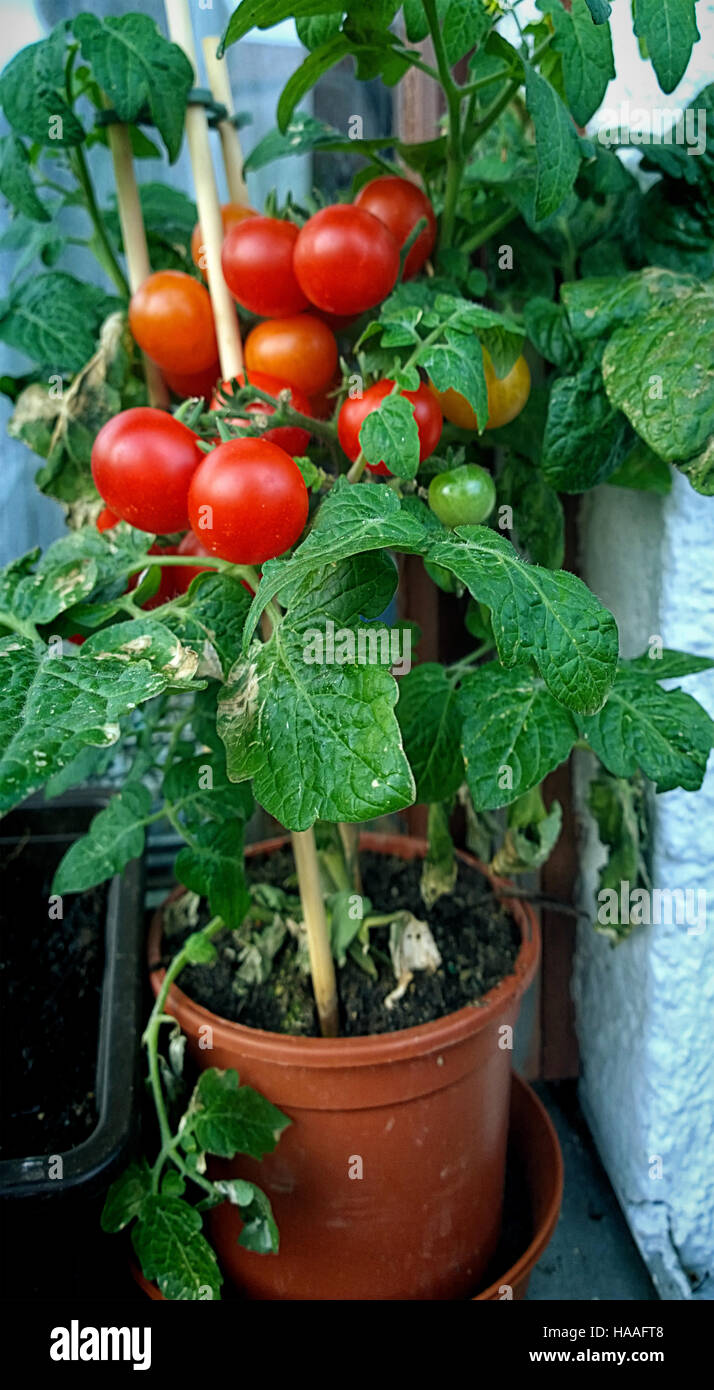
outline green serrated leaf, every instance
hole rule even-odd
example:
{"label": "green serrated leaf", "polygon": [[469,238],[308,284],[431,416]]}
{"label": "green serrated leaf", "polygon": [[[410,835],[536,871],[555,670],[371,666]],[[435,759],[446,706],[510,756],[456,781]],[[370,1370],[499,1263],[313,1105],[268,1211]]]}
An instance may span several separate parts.
{"label": "green serrated leaf", "polygon": [[213,1250],[201,1231],[202,1221],[201,1214],[182,1199],[162,1194],[148,1195],[142,1207],[139,1219],[132,1232],[132,1242],[145,1278],[156,1283],[164,1297],[169,1300],[194,1301],[206,1299],[219,1299],[223,1279]]}
{"label": "green serrated leaf", "polygon": [[448,62],[451,67],[472,49],[482,42],[489,32],[494,21],[494,17],[479,0],[449,0],[444,9],[442,24],[442,35]]}
{"label": "green serrated leaf", "polygon": [[418,665],[400,680],[397,713],[406,752],[416,782],[416,802],[432,803],[448,799],[455,794],[464,778],[463,761],[460,748],[460,719],[457,712],[456,690],[440,664],[424,662]]}
{"label": "green serrated leaf", "polygon": [[668,94],[676,87],[686,71],[694,43],[700,38],[695,15],[695,0],[637,0],[634,21],[634,31],[638,38],[644,42],[662,90]]}
{"label": "green serrated leaf", "polygon": [[46,223],[50,221],[50,214],[40,200],[31,174],[28,156],[22,141],[13,133],[0,138],[0,192],[17,211],[38,222]]}
{"label": "green serrated leaf", "polygon": [[221,40],[218,52],[220,56],[225,49],[242,38],[253,28],[269,28],[287,19],[293,18],[297,20],[312,16],[338,12],[342,13],[346,7],[344,0],[241,0],[231,17]]}
{"label": "green serrated leaf", "polygon": [[22,48],[8,64],[0,76],[0,104],[10,125],[18,132],[40,145],[60,149],[79,145],[86,139],[83,126],[68,104],[65,85],[66,27],[64,21],[55,27],[47,38]]}
{"label": "green serrated leaf", "polygon": [[129,664],[111,657],[99,662],[88,656],[47,656],[44,650],[21,638],[9,637],[0,642],[0,815],[43,785],[49,777],[68,765],[86,745],[109,747],[120,738],[119,720],[141,703],[166,690],[166,677],[142,660]]}
{"label": "green serrated leaf", "polygon": [[622,666],[605,705],[598,714],[580,720],[583,735],[606,768],[617,777],[632,777],[639,769],[655,783],[658,793],[677,787],[696,791],[702,784],[709,753],[714,742],[714,723],[697,701],[680,690],[666,691],[646,672]]}
{"label": "green serrated leaf", "polygon": [[[359,821],[403,807],[413,799],[413,783],[394,712],[398,688],[388,669],[395,659],[389,628],[359,624],[359,617],[373,616],[374,602],[368,607],[370,591],[384,607],[384,594],[394,588],[393,562],[362,554],[351,560],[301,572],[298,564],[290,566],[297,581],[290,591],[288,612],[267,643],[256,644],[234,667],[219,702],[218,730],[225,744],[229,777],[237,781],[252,777],[256,800],[285,825],[294,830],[308,829],[316,819]],[[370,485],[352,489],[360,494]],[[319,526],[309,539],[320,536]],[[390,588],[382,587],[388,574]]]}
{"label": "green serrated leaf", "polygon": [[568,756],[577,737],[577,726],[571,714],[553,698],[542,681],[523,668],[506,670],[493,661],[481,667],[463,680],[457,701],[462,722],[462,749],[466,766],[466,777],[475,810],[482,811],[510,804],[537,785]]}
{"label": "green serrated leaf", "polygon": [[263,1096],[249,1086],[241,1085],[237,1071],[212,1068],[202,1073],[194,1091],[186,1116],[186,1125],[194,1135],[201,1149],[218,1157],[229,1159],[240,1153],[258,1160],[275,1149],[281,1133],[290,1123],[289,1119]]}
{"label": "green serrated leaf", "polygon": [[376,409],[368,414],[359,430],[359,442],[369,464],[376,465],[383,461],[394,476],[406,479],[415,477],[419,467],[419,436],[413,404],[400,394],[384,397]]}
{"label": "green serrated leaf", "polygon": [[595,26],[585,0],[573,0],[568,10],[557,0],[538,0],[539,8],[551,18],[554,28],[552,49],[562,56],[565,91],[569,108],[578,124],[584,126],[601,105],[609,82],[615,75],[610,29],[606,21]]}
{"label": "green serrated leaf", "polygon": [[603,355],[602,373],[608,397],[615,406],[624,411],[637,433],[658,456],[686,470],[687,462],[710,448],[713,456],[709,470],[689,479],[701,491],[710,494],[714,489],[714,377],[707,352],[714,333],[714,293],[704,285],[615,329]]}
{"label": "green serrated leaf", "polygon": [[146,15],[132,13],[100,20],[96,15],[83,13],[73,19],[73,30],[81,45],[83,57],[91,64],[94,75],[122,121],[129,123],[135,122],[146,105],[163,139],[171,162],[177,159],[181,145],[187,98],[195,80],[191,64],[181,48],[165,39],[152,19]]}
{"label": "green serrated leaf", "polygon": [[283,88],[278,103],[276,114],[278,127],[284,134],[297,106],[304,96],[311,90],[322,75],[353,50],[348,36],[338,32],[314,50],[292,74]]}
{"label": "green serrated leaf", "polygon": [[596,360],[584,364],[575,375],[562,377],[555,381],[551,392],[542,449],[541,465],[545,479],[559,492],[576,493],[585,491],[606,480],[623,462],[632,445],[632,434],[625,416],[620,410],[614,409],[606,392],[600,367]]}
{"label": "green serrated leaf", "polygon": [[146,1199],[151,1191],[151,1172],[146,1160],[142,1159],[138,1162],[133,1162],[111,1185],[107,1194],[101,1216],[101,1229],[108,1233],[115,1233],[121,1230],[133,1219],[139,1217]]}
{"label": "green serrated leaf", "polygon": [[665,679],[678,678],[712,669],[714,669],[714,659],[669,649],[652,648],[637,658],[621,662],[621,670],[649,675],[652,679],[660,681]]}
{"label": "green serrated leaf", "polygon": [[250,899],[245,880],[243,854],[244,825],[238,820],[217,825],[210,822],[201,826],[193,832],[190,843],[178,853],[175,865],[176,877],[185,887],[208,899],[212,914],[221,917],[229,928],[236,928],[241,925],[249,906]]}
{"label": "green serrated leaf", "polygon": [[498,503],[510,506],[513,513],[513,529],[518,545],[534,563],[556,571],[562,567],[564,556],[564,513],[559,497],[546,480],[539,466],[512,453],[507,459],[497,478]]}
{"label": "green serrated leaf", "polygon": [[151,811],[151,793],[141,783],[128,783],[92,821],[88,834],[73,843],[62,858],[53,879],[52,892],[58,894],[81,892],[123,871],[128,863],[142,854],[145,841],[145,825]]}
{"label": "green serrated leaf", "polygon": [[52,271],[45,274],[37,275],[15,287],[0,310],[0,339],[22,352],[53,373],[72,373],[80,371],[95,352],[97,337],[101,323],[116,306],[116,302],[95,286],[85,283],[62,271]]}
{"label": "green serrated leaf", "polygon": [[580,580],[565,571],[553,572],[528,564],[519,558],[511,545],[502,537],[484,527],[459,528],[449,536],[429,538],[428,558],[452,570],[466,585],[474,598],[491,608],[492,625],[501,663],[508,667],[533,659],[553,696],[570,710],[599,710],[614,679],[618,648],[618,635],[615,620]]}
{"label": "green serrated leaf", "polygon": [[530,65],[526,63],[526,105],[535,125],[537,162],[534,213],[537,220],[545,220],[556,212],[572,189],[581,161],[581,153],[576,129],[566,107],[553,87]]}

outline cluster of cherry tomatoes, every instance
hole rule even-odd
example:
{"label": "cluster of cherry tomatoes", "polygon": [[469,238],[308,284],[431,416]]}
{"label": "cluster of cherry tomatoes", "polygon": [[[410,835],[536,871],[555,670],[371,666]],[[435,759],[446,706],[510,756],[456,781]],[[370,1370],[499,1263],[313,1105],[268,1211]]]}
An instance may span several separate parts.
{"label": "cluster of cherry tomatoes", "polygon": [[[406,179],[384,175],[365,185],[352,203],[322,208],[302,226],[231,204],[223,208],[222,268],[226,284],[241,308],[259,319],[245,340],[245,368],[250,384],[276,398],[282,392],[303,421],[264,430],[260,436],[220,442],[206,454],[193,430],[169,414],[152,408],[135,408],[118,415],[99,431],[92,454],[93,478],[111,517],[123,519],[141,530],[161,534],[189,531],[182,544],[184,554],[217,556],[241,565],[258,565],[290,548],[302,533],[308,516],[308,492],[295,458],[305,453],[310,437],[307,421],[330,412],[326,394],[336,386],[338,351],[335,331],[384,300],[399,279],[416,275],[431,254],[436,236],[436,219],[427,195]],[[203,395],[214,409],[228,409],[232,383],[221,383],[211,299],[205,284],[185,273],[167,270],[152,274],[131,299],[129,318],[133,337],[178,396]],[[416,391],[402,392],[414,407],[422,462],[438,447],[444,416],[467,429],[477,428],[473,411],[456,391],[438,392],[424,381]],[[341,406],[337,424],[339,443],[350,461],[360,456],[360,429],[366,417],[396,388],[385,378]],[[527,367],[522,358],[515,367],[517,408],[509,378],[499,382],[485,357],[493,426],[514,416],[528,394]],[[269,415],[275,408],[258,397],[240,409],[243,425],[255,411]],[[199,225],[192,236],[192,255],[197,268],[205,272]],[[174,583],[184,589],[198,570],[185,566]],[[402,249],[422,219],[424,225],[403,257]],[[389,474],[388,460],[367,466],[377,473]]]}

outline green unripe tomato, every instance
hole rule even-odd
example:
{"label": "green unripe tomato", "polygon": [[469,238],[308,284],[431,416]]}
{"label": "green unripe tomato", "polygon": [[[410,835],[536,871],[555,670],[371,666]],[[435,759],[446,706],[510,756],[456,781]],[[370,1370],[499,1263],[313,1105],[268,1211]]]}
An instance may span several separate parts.
{"label": "green unripe tomato", "polygon": [[489,517],[496,503],[496,491],[493,479],[489,472],[479,465],[468,464],[437,474],[431,481],[428,492],[429,506],[443,524],[451,529],[460,526],[481,524]]}

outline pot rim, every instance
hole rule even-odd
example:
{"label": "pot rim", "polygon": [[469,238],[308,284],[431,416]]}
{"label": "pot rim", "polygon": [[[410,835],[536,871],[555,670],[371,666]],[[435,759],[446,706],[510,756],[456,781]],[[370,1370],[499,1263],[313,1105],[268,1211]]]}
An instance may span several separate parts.
{"label": "pot rim", "polygon": [[[441,1018],[393,1032],[354,1037],[325,1038],[276,1033],[254,1028],[223,1018],[195,1002],[174,983],[166,1002],[167,1010],[196,1029],[207,1026],[233,1040],[246,1056],[280,1064],[326,1068],[342,1066],[358,1067],[409,1059],[429,1051],[453,1046],[492,1023],[508,1005],[520,999],[533,979],[540,954],[540,930],[533,907],[527,900],[507,898],[507,890],[514,886],[509,880],[496,876],[480,861],[468,852],[457,850],[459,858],[485,875],[521,930],[522,941],[513,971],[477,1001]],[[425,839],[397,834],[361,832],[359,848],[407,859],[425,856],[428,847]],[[153,915],[148,936],[148,961],[151,986],[156,996],[165,975],[165,967],[150,965],[159,953],[163,928],[163,903]],[[290,843],[288,833],[247,845],[246,857],[272,853]],[[169,902],[185,891],[179,884],[164,901]]]}

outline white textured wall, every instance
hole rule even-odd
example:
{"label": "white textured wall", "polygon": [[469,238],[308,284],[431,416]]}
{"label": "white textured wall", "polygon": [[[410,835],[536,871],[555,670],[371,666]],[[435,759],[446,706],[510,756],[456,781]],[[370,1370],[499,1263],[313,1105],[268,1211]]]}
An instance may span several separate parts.
{"label": "white textured wall", "polygon": [[[711,769],[700,793],[671,792],[654,798],[654,888],[706,888],[709,898],[708,922],[702,935],[689,934],[684,926],[637,927],[625,942],[614,948],[587,925],[580,927],[573,986],[582,1056],[581,1098],[604,1162],[662,1298],[714,1298],[714,773]],[[584,500],[582,520],[583,576],[618,618],[624,656],[642,652],[651,634],[660,633],[666,646],[699,653],[714,653],[714,501],[697,496],[679,475],[667,500],[603,486]],[[583,814],[582,901],[592,913],[597,866],[603,856],[591,821]],[[714,678],[707,674],[687,678],[683,685],[714,714]],[[578,795],[582,811],[590,761],[586,754],[577,769]],[[654,1156],[660,1157],[662,1177],[655,1176]]]}

